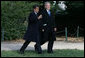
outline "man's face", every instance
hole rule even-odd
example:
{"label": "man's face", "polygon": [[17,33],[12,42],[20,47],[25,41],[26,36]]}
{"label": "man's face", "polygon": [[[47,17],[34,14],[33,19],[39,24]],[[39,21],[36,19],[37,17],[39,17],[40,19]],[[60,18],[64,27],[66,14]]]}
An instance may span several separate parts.
{"label": "man's face", "polygon": [[33,10],[36,10],[34,11],[38,13],[39,11],[39,7],[37,7]]}
{"label": "man's face", "polygon": [[48,4],[45,4],[45,8],[48,10],[50,10],[50,3],[46,3]]}

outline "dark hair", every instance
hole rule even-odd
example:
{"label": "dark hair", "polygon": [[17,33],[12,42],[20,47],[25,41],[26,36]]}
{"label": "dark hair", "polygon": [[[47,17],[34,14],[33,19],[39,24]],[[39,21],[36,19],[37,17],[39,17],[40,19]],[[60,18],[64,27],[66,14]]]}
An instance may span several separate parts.
{"label": "dark hair", "polygon": [[39,5],[34,5],[33,8],[34,9],[37,7],[39,7]]}

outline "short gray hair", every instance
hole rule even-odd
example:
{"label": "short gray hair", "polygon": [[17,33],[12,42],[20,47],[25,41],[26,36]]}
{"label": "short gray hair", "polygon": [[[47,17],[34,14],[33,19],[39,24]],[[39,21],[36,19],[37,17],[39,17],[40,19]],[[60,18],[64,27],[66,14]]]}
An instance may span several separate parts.
{"label": "short gray hair", "polygon": [[47,2],[44,3],[44,5],[49,4],[51,3],[47,1]]}

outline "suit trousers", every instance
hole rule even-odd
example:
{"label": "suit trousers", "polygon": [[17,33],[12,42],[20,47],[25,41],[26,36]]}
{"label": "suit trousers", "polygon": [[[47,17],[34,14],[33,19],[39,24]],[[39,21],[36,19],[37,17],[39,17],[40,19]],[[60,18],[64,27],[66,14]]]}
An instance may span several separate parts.
{"label": "suit trousers", "polygon": [[[23,45],[20,50],[20,51],[24,51],[31,41],[27,41],[29,40],[25,41]],[[37,51],[40,52],[42,51],[40,46],[40,42],[36,42]]]}
{"label": "suit trousers", "polygon": [[42,45],[46,42],[48,41],[48,51],[52,51],[53,46],[55,39],[55,33],[52,29],[48,28],[50,29],[47,29],[43,32],[40,33],[41,37],[40,35],[41,38],[40,45]]}

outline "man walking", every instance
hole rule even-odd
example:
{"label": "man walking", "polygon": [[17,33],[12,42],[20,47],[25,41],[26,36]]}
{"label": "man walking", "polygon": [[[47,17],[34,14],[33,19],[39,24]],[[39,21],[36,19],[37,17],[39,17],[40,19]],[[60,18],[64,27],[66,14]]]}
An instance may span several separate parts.
{"label": "man walking", "polygon": [[[47,52],[49,53],[53,53],[53,49],[52,51],[54,41],[56,40],[55,34],[56,30],[55,21],[50,10],[50,3],[49,2],[45,2],[45,6],[44,4],[45,8],[42,12],[42,21],[41,19],[42,23],[42,27],[41,27],[43,32],[41,32],[41,40],[40,45],[43,45],[47,40],[48,42],[48,48]],[[43,33],[43,34],[42,35],[42,33]],[[36,45],[35,44],[35,46],[36,46]]]}
{"label": "man walking", "polygon": [[22,47],[21,46],[20,53],[23,54],[24,52],[24,51],[28,45],[31,41],[36,42],[36,44],[35,48],[39,55],[40,53],[41,55],[42,51],[40,45],[40,39],[39,35],[40,37],[39,32],[39,20],[43,17],[40,15],[39,17],[37,14],[39,11],[39,6],[38,5],[34,5],[33,8],[33,12],[31,13],[30,14],[28,19],[30,20],[28,21],[29,23],[28,27],[23,39],[25,39],[26,40]]}

